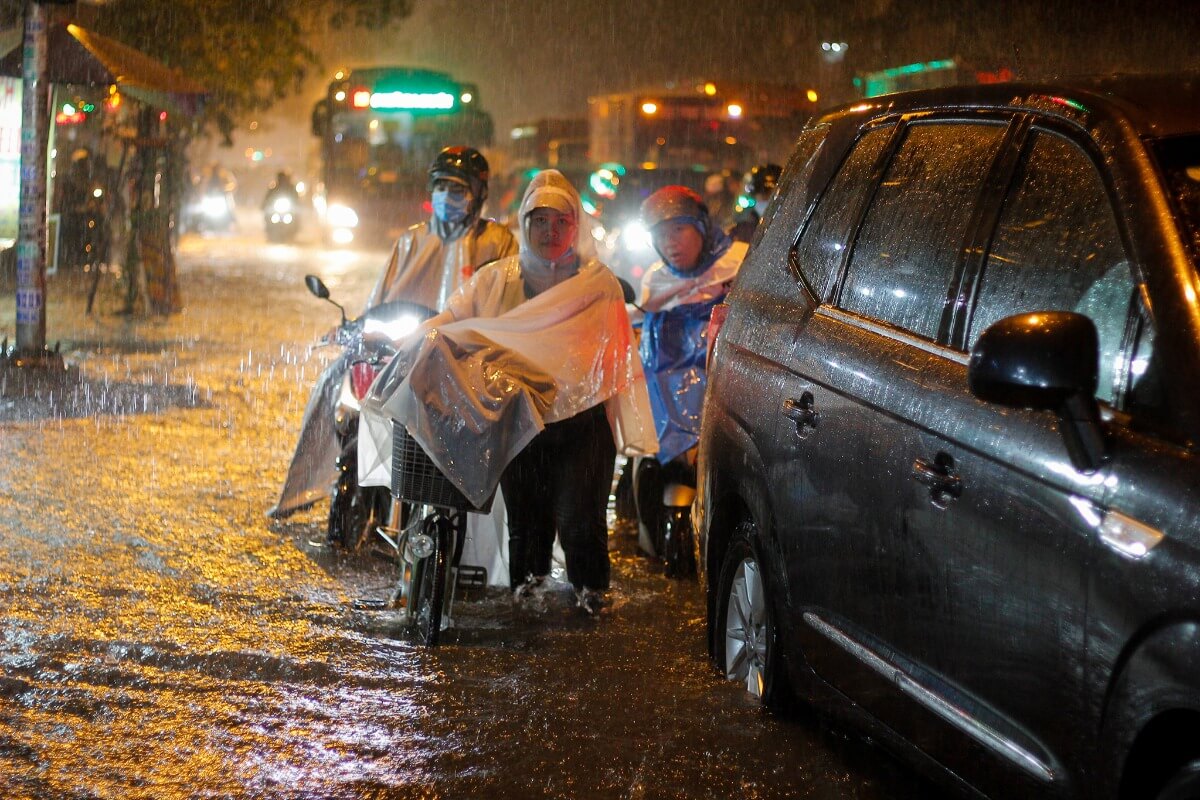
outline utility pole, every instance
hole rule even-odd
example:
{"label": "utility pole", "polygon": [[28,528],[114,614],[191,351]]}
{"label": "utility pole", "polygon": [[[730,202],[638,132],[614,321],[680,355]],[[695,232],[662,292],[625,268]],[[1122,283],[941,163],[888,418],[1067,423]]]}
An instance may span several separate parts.
{"label": "utility pole", "polygon": [[45,367],[61,367],[61,357],[46,350],[45,287],[46,283],[46,150],[49,127],[49,82],[46,76],[47,54],[47,13],[45,5],[63,4],[65,0],[27,0],[25,9],[22,74],[23,79],[18,239],[16,246],[16,350],[7,360],[14,366]]}

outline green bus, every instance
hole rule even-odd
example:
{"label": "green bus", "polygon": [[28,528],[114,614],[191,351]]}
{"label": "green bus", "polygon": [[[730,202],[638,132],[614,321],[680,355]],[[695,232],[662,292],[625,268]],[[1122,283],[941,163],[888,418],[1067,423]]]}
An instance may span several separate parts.
{"label": "green bus", "polygon": [[491,144],[493,129],[492,117],[481,108],[477,86],[457,81],[445,73],[406,67],[376,67],[337,72],[324,98],[317,102],[312,113],[312,132],[319,140],[319,175],[312,199],[327,242],[336,245],[360,244],[381,245],[392,241],[403,229],[429,215],[426,186],[427,168],[440,148],[452,145],[485,147]]}

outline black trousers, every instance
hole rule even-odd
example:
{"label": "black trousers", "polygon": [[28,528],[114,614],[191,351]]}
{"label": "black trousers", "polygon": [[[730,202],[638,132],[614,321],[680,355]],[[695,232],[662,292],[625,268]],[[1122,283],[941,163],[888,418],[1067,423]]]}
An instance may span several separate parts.
{"label": "black trousers", "polygon": [[607,542],[606,508],[614,469],[615,446],[603,406],[596,406],[568,419],[547,425],[507,467],[501,479],[509,529],[509,560],[510,586],[515,589],[528,575],[543,576],[550,572],[552,548],[556,532],[565,553],[568,579],[576,589],[608,589],[610,576]]}

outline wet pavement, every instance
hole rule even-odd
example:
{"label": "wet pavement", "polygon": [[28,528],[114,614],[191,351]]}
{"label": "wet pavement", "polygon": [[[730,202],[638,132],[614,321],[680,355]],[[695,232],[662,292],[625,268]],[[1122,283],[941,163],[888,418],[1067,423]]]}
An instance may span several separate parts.
{"label": "wet pavement", "polygon": [[[323,519],[319,508],[276,523],[264,515],[276,500],[309,389],[324,360],[307,346],[336,320],[337,311],[307,294],[302,275],[315,271],[352,310],[365,299],[385,253],[347,254],[263,244],[247,237],[183,241],[179,261],[186,311],[167,320],[121,317],[114,280],[103,278],[99,314],[84,315],[85,283],[67,274],[49,279],[48,337],[78,370],[69,381],[0,386],[0,794],[5,798],[926,798],[931,790],[871,744],[830,730],[805,712],[784,718],[760,711],[738,687],[719,680],[705,658],[703,602],[697,584],[669,580],[620,532],[609,537],[614,560],[612,603],[596,621],[572,608],[567,587],[550,592],[542,608],[514,608],[503,589],[475,589],[460,597],[443,646],[428,651],[403,640],[395,613],[356,611],[353,599],[387,596],[392,576],[388,560],[372,546],[346,555],[322,548]],[[1,329],[12,334],[12,300],[0,307]]]}

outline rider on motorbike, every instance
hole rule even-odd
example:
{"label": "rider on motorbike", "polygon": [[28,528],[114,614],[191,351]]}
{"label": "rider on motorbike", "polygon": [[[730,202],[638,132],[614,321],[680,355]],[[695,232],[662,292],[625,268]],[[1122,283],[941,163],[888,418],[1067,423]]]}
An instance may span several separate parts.
{"label": "rider on motorbike", "polygon": [[676,483],[694,486],[694,450],[699,438],[701,407],[706,385],[706,353],[708,321],[714,307],[722,301],[746,254],[747,244],[733,241],[711,217],[701,197],[684,186],[667,186],[651,194],[643,203],[640,215],[660,258],[643,277],[639,306],[645,313],[639,347],[660,447],[656,458],[663,470],[638,470],[638,513],[651,532],[660,528],[662,485]]}
{"label": "rider on motorbike", "polygon": [[368,308],[393,299],[403,299],[440,311],[453,291],[480,266],[517,253],[517,242],[509,230],[495,221],[481,217],[481,211],[488,194],[489,165],[483,155],[473,147],[446,147],[438,153],[430,167],[428,185],[433,212],[430,219],[412,226],[399,237],[388,261],[367,303]]}
{"label": "rider on motorbike", "polygon": [[778,164],[766,163],[752,167],[745,175],[743,181],[743,201],[748,204],[740,213],[736,222],[729,232],[731,237],[736,241],[749,242],[777,187],[783,169]]}
{"label": "rider on motorbike", "polygon": [[262,204],[262,209],[268,238],[272,241],[290,241],[295,235],[300,203],[299,189],[288,171],[281,170],[269,185]]}

